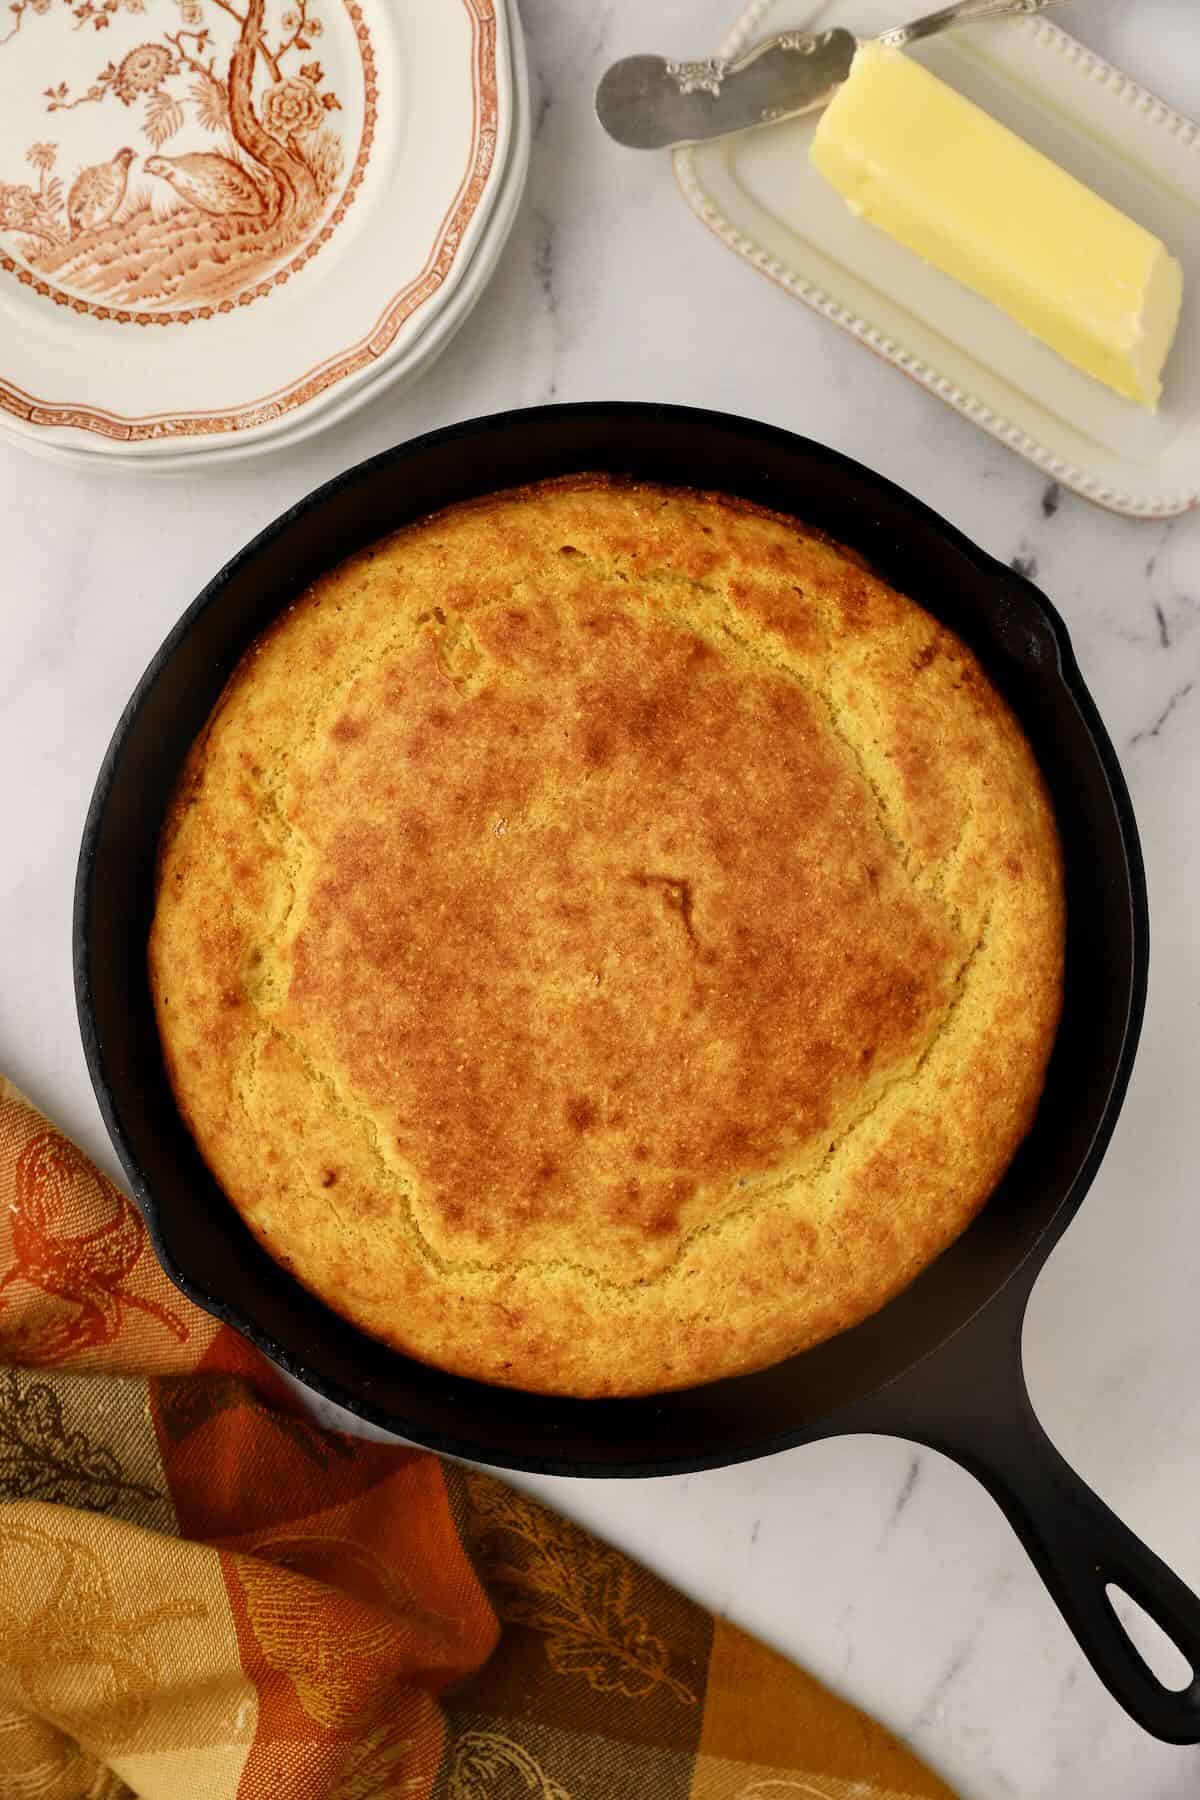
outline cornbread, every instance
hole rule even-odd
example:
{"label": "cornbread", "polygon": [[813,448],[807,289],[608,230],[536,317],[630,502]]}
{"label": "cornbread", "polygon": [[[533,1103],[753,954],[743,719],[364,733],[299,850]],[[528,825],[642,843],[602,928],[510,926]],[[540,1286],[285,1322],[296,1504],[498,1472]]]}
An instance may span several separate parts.
{"label": "cornbread", "polygon": [[858,50],[849,76],[819,121],[810,158],[856,213],[999,307],[1084,372],[1153,411],[1160,402],[1163,372],[1181,319],[1183,268],[1157,237],[908,56],[870,42]]}
{"label": "cornbread", "polygon": [[723,497],[589,477],[491,496],[406,529],[322,577],[243,658],[190,756],[164,832],[149,966],[166,1062],[181,1111],[217,1181],[269,1252],[331,1307],[371,1335],[442,1369],[528,1390],[592,1397],[666,1390],[764,1366],[857,1323],[904,1287],[968,1225],[1001,1176],[1035,1115],[1060,1010],[1065,911],[1056,825],[1035,760],[1015,720],[963,643],[843,549],[793,521]]}

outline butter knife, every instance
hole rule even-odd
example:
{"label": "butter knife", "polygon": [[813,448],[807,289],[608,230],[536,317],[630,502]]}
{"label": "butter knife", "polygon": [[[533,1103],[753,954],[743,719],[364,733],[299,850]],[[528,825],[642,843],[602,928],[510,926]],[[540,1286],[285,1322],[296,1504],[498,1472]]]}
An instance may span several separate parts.
{"label": "butter knife", "polygon": [[[821,33],[789,32],[772,37],[735,60],[673,61],[650,55],[631,56],[612,65],[600,81],[595,98],[597,116],[607,133],[627,148],[660,149],[759,127],[822,108],[848,75],[859,40],[846,29],[838,28]],[[963,0],[882,34],[877,41],[897,49],[955,25],[991,17],[1039,12],[1063,0]]]}

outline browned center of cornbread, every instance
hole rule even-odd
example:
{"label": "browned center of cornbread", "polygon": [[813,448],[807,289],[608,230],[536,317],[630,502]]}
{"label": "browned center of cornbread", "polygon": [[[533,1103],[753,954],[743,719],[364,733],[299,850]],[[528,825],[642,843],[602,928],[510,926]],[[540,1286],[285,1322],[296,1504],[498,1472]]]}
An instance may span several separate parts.
{"label": "browned center of cornbread", "polygon": [[412,1220],[438,1258],[494,1261],[571,1255],[614,1283],[662,1275],[686,1235],[738,1202],[738,1179],[802,1160],[814,1168],[894,1075],[924,1053],[943,1023],[971,945],[935,897],[917,892],[821,696],[730,639],[723,645],[647,616],[598,608],[588,570],[568,570],[578,608],[530,595],[425,635],[352,683],[286,795],[304,907],[266,954],[285,1000],[276,1019],[349,1093],[371,1097],[372,1118],[414,1180]]}
{"label": "browned center of cornbread", "polygon": [[166,849],[152,960],[168,1057],[179,1098],[213,1170],[266,1242],[340,1310],[413,1353],[492,1379],[581,1393],[675,1385],[767,1361],[871,1311],[962,1228],[1001,1172],[1032,1115],[1057,1015],[1062,922],[1055,834],[1035,767],[1011,719],[962,645],[832,547],[770,517],[708,499],[588,484],[499,499],[415,529],[326,579],[243,666],[199,750]]}

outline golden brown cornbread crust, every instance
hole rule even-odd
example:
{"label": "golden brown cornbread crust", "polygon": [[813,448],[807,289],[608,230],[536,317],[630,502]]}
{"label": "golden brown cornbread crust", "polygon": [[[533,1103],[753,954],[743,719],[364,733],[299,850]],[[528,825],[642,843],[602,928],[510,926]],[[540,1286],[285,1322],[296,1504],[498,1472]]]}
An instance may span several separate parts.
{"label": "golden brown cornbread crust", "polygon": [[491,1382],[576,1396],[661,1391],[763,1366],[859,1321],[902,1288],[964,1229],[999,1179],[1034,1117],[1060,1011],[1064,916],[1058,836],[1040,774],[1018,726],[963,643],[836,546],[787,519],[721,497],[583,477],[463,506],[403,531],[322,578],[245,656],[191,755],[164,836],[149,965],[165,1055],[179,1106],[217,1180],[273,1256],[360,1328],[425,1361]]}

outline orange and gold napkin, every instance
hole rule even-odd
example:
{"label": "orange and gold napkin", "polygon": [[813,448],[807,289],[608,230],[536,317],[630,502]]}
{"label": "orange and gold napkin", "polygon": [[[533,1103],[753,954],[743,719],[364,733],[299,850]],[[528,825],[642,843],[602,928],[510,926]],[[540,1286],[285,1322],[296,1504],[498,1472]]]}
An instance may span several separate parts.
{"label": "orange and gold napkin", "polygon": [[943,1800],[951,1791],[883,1730],[791,1665],[584,1532],[490,1477],[413,1450],[316,1429],[274,1370],[243,1339],[185,1301],[159,1270],[137,1209],[0,1077],[0,1800],[554,1800]]}

